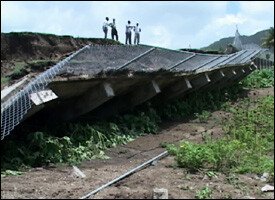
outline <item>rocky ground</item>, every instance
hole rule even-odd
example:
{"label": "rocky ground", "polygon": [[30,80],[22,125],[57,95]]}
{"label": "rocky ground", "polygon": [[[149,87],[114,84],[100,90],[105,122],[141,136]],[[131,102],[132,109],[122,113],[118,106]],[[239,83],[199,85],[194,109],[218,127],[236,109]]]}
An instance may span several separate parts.
{"label": "rocky ground", "polygon": [[[210,133],[212,138],[221,138],[224,134],[220,122],[229,118],[230,114],[223,111],[215,111],[206,123],[201,123],[196,119],[187,122],[179,121],[162,124],[161,129],[157,135],[145,135],[127,144],[110,149],[106,153],[111,159],[86,161],[77,166],[86,176],[86,178],[81,178],[74,175],[72,166],[55,166],[38,168],[34,168],[18,176],[9,176],[1,178],[1,198],[50,198],[80,198],[95,189],[159,154],[166,150],[161,146],[165,143],[176,143],[183,140],[202,142],[204,133]],[[268,183],[259,179],[259,175],[255,174],[231,175],[216,173],[216,176],[210,177],[206,175],[207,170],[192,174],[181,168],[177,168],[173,156],[168,156],[115,184],[106,188],[90,198],[105,199],[148,199],[153,197],[153,190],[156,188],[164,188],[168,190],[168,195],[169,199],[194,199],[197,191],[201,190],[205,187],[211,188],[212,192],[211,198],[220,199],[232,198],[235,199],[247,199],[251,198],[262,199],[274,199],[274,192],[261,192],[261,188],[267,184],[275,185],[272,183]],[[245,94],[254,99],[268,95],[274,95],[274,88],[267,89],[253,90]]]}

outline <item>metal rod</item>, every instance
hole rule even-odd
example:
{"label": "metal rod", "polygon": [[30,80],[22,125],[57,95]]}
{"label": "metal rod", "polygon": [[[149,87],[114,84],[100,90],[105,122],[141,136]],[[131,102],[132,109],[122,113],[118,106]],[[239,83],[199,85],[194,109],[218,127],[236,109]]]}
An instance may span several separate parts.
{"label": "metal rod", "polygon": [[235,54],[232,54],[223,60],[219,62],[214,66],[213,67],[217,66],[222,63],[231,58],[239,54],[237,53],[233,53]]}
{"label": "metal rod", "polygon": [[152,48],[138,56],[124,64],[118,68],[116,69],[119,70],[125,67],[131,63],[135,61],[145,55],[149,53],[155,49],[157,48],[154,47]]}
{"label": "metal rod", "polygon": [[[251,57],[255,56],[254,55],[255,53],[255,55],[259,53],[259,52],[257,49],[256,51],[252,51],[252,53],[251,53],[244,58],[239,61],[241,63],[246,62],[247,58],[251,59]],[[252,56],[252,55],[253,55],[254,56]],[[245,60],[245,61],[244,62],[244,60]]]}
{"label": "metal rod", "polygon": [[166,156],[169,154],[167,153],[169,152],[165,151],[164,152],[153,158],[140,165],[133,169],[118,177],[107,183],[96,189],[84,196],[79,199],[85,199],[95,194],[101,190],[113,184],[126,177],[142,168],[147,165],[156,160]]}
{"label": "metal rod", "polygon": [[[229,58],[227,59],[234,58],[230,60],[224,63],[224,65],[231,61],[232,60],[237,58],[247,52],[247,50],[244,50],[244,51]],[[222,64],[224,62],[223,60]],[[234,56],[235,56],[236,57],[234,57]]]}
{"label": "metal rod", "polygon": [[174,65],[170,68],[167,70],[171,70],[171,69],[176,67],[184,62],[185,62],[190,59],[194,57],[196,54],[195,52],[194,54],[193,54],[190,56],[180,61]]}
{"label": "metal rod", "polygon": [[205,63],[200,65],[201,66],[198,66],[196,70],[197,70],[210,63],[222,57],[222,55],[217,57],[216,57]]}

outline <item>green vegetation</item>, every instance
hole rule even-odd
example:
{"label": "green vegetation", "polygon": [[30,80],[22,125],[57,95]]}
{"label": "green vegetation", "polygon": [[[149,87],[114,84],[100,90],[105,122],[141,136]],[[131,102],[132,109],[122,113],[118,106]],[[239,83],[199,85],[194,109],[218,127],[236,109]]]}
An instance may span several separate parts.
{"label": "green vegetation", "polygon": [[14,62],[14,68],[8,75],[1,77],[1,84],[6,84],[10,83],[11,80],[14,80],[19,79],[26,75],[31,71],[40,72],[45,70],[45,68],[50,67],[56,64],[58,62],[54,60],[33,60],[29,62]]}
{"label": "green vegetation", "polygon": [[29,62],[28,62],[26,66],[25,67],[25,68],[29,68],[33,71],[44,71],[45,69],[43,68],[48,67],[54,66],[57,62],[56,60],[33,60]]}
{"label": "green vegetation", "polygon": [[19,171],[9,170],[5,170],[7,171],[1,172],[1,178],[7,176],[16,176],[24,174],[23,173]]}
{"label": "green vegetation", "polygon": [[1,155],[1,170],[10,169],[17,170],[21,167],[34,166],[39,166],[51,163],[67,163],[71,164],[78,163],[84,160],[88,160],[96,158],[107,158],[103,151],[108,148],[113,147],[119,144],[124,144],[132,140],[139,135],[147,133],[156,133],[160,120],[153,108],[148,110],[145,114],[142,110],[134,114],[127,114],[117,118],[112,122],[103,122],[89,123],[85,122],[69,123],[65,123],[55,127],[48,127],[39,132],[29,133],[23,141],[19,139],[7,140],[2,142],[2,150],[6,153]]}
{"label": "green vegetation", "polygon": [[[268,28],[267,30],[263,30],[256,33],[254,35],[248,36],[241,35],[241,37],[240,38],[243,44],[248,44],[252,43],[256,44],[260,46],[262,45],[262,39],[266,36],[269,31]],[[233,43],[234,39],[234,37],[226,37],[228,38],[223,38],[218,41],[215,42],[206,47],[202,48],[201,49],[201,50],[210,51],[220,51],[226,49],[227,45]],[[233,32],[232,35],[234,34]]]}
{"label": "green vegetation", "polygon": [[228,136],[222,139],[214,141],[210,139],[202,144],[198,144],[185,141],[178,147],[173,146],[175,145],[168,146],[169,151],[176,156],[176,160],[179,167],[183,167],[187,168],[191,171],[196,171],[202,168],[206,168],[212,170],[226,172],[232,171],[234,172],[245,173],[249,172],[254,173],[262,173],[267,171],[271,173],[274,171],[274,162],[271,158],[267,156],[270,152],[274,151],[274,136],[274,112],[274,98],[270,96],[259,100],[256,102],[252,102],[246,99],[237,107],[232,111],[233,117],[228,121],[224,127]]}
{"label": "green vegetation", "polygon": [[33,37],[37,35],[39,35],[43,37],[47,40],[49,38],[60,38],[58,39],[66,38],[70,39],[70,38],[78,40],[81,40],[85,42],[89,41],[95,44],[116,44],[120,45],[123,44],[119,42],[111,39],[97,38],[91,38],[75,37],[68,35],[57,35],[49,33],[30,32],[29,32],[12,32],[8,33],[1,33],[4,35],[8,37]]}
{"label": "green vegetation", "polygon": [[206,123],[209,118],[211,115],[212,114],[208,111],[203,110],[201,113],[202,114],[195,113],[195,115],[199,120],[200,122],[205,123]]}
{"label": "green vegetation", "polygon": [[25,68],[25,63],[23,62],[17,62],[16,61],[15,66],[13,70],[13,71],[6,77],[11,79],[15,80],[13,79],[18,79],[26,75],[27,74],[27,70]]}
{"label": "green vegetation", "polygon": [[270,48],[274,47],[274,27],[270,27],[270,29],[268,31],[267,35],[263,40],[263,44],[261,44],[265,47]]}
{"label": "green vegetation", "polygon": [[[274,160],[269,156],[271,152],[274,152],[274,96],[268,96],[255,100],[251,100],[247,98],[243,99],[238,105],[230,108],[225,103],[223,108],[232,113],[234,115],[230,119],[223,123],[224,129],[227,134],[225,137],[219,140],[213,140],[208,138],[203,144],[198,144],[186,141],[183,141],[179,146],[171,145],[167,145],[168,151],[175,156],[175,158],[179,167],[184,167],[194,172],[204,168],[214,171],[248,173],[257,173],[270,172],[274,177]],[[272,76],[268,75],[271,71],[265,70],[257,71],[242,81],[242,84],[251,88],[274,86],[273,71]]]}
{"label": "green vegetation", "polygon": [[205,187],[200,190],[196,192],[196,197],[195,195],[196,199],[210,199],[211,197],[212,191],[209,187]]}
{"label": "green vegetation", "polygon": [[10,79],[9,77],[1,77],[1,84],[5,85],[5,84],[9,83]]}
{"label": "green vegetation", "polygon": [[243,85],[243,87],[254,88],[265,88],[269,87],[274,86],[274,70],[270,69],[264,69],[260,70],[257,70],[253,72],[245,79],[240,83]]}
{"label": "green vegetation", "polygon": [[[180,147],[168,145],[170,149],[169,151],[179,156],[179,162],[181,166],[186,166],[188,162],[193,171],[206,166],[214,170],[227,170],[228,167],[240,172],[253,171],[260,171],[271,168],[273,163],[268,157],[263,157],[270,149],[270,142],[273,141],[270,134],[274,129],[271,125],[272,118],[270,118],[273,104],[271,97],[258,102],[258,107],[244,107],[251,104],[247,99],[241,108],[230,108],[228,102],[235,101],[239,98],[238,94],[242,91],[242,84],[237,84],[232,87],[210,92],[202,92],[190,94],[185,100],[177,100],[165,105],[157,105],[153,102],[145,104],[136,109],[130,113],[121,116],[117,116],[107,121],[102,121],[96,122],[86,121],[65,123],[52,127],[45,127],[41,129],[22,137],[8,138],[0,142],[2,146],[1,163],[1,172],[8,170],[19,170],[23,167],[35,166],[39,166],[51,163],[67,163],[72,164],[96,158],[107,158],[104,152],[107,148],[113,147],[119,144],[124,144],[143,134],[153,134],[157,133],[160,123],[165,120],[185,119],[191,117],[198,117],[200,121],[205,122],[210,115],[210,112],[219,109],[226,109],[239,116],[228,123],[226,127],[229,137],[216,142],[207,140],[205,144],[199,145],[186,142]],[[255,163],[252,155],[256,158],[262,157]],[[248,165],[237,165],[242,161]],[[256,131],[252,123],[257,123]],[[252,132],[245,130],[248,126]],[[248,148],[250,145],[254,145],[253,149]],[[252,116],[254,112],[258,117]],[[263,124],[263,129],[259,129]],[[233,123],[237,120],[238,124]],[[188,159],[180,159],[184,157]],[[258,166],[261,165],[262,169]]]}

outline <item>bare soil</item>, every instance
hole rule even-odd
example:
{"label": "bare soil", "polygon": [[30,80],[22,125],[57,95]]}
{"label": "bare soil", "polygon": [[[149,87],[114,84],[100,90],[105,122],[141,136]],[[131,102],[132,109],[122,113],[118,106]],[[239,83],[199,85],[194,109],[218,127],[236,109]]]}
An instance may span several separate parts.
{"label": "bare soil", "polygon": [[[77,167],[88,177],[80,178],[73,174],[73,170],[71,166],[62,165],[47,167],[33,168],[19,176],[9,176],[1,178],[1,198],[9,198],[13,199],[22,198],[46,198],[50,199],[57,198],[69,199],[74,198],[79,198],[94,190],[135,167],[165,151],[165,149],[161,147],[163,143],[177,143],[181,140],[185,140],[197,142],[203,142],[203,135],[208,131],[213,138],[221,138],[224,134],[220,122],[229,118],[230,114],[223,111],[215,111],[206,123],[200,123],[197,119],[187,122],[171,122],[164,124],[158,134],[154,135],[146,135],[138,138],[130,143],[107,150],[107,155],[111,158],[104,160],[98,159],[84,162]],[[235,175],[228,181],[229,176],[218,172],[216,177],[209,178],[204,171],[193,174],[189,173],[186,169],[176,167],[176,162],[172,156],[168,156],[113,185],[99,192],[90,198],[103,199],[149,199],[153,197],[153,188],[163,188],[168,189],[169,199],[194,199],[197,191],[207,186],[213,191],[211,198],[220,199],[230,198],[237,199],[246,199],[250,198],[263,199],[274,199],[274,193],[270,192],[262,193],[261,188],[268,183],[260,181],[257,174],[253,174]],[[257,98],[268,95],[274,95],[274,88],[266,88],[268,89],[250,90],[245,94],[250,98]],[[274,182],[269,184],[274,185]]]}

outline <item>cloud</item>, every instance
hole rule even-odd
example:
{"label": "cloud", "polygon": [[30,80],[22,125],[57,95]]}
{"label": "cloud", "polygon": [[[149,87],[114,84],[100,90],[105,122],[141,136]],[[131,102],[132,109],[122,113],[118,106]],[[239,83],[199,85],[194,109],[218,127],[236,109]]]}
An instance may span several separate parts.
{"label": "cloud", "polygon": [[239,2],[240,6],[241,12],[246,15],[255,16],[268,17],[269,14],[273,14],[274,16],[274,1],[241,1]]}
{"label": "cloud", "polygon": [[219,27],[224,26],[228,26],[228,25],[230,26],[240,24],[244,24],[247,20],[248,19],[244,16],[239,14],[236,15],[230,14],[226,15],[224,17],[218,18],[215,21]]}
{"label": "cloud", "polygon": [[149,34],[152,35],[150,43],[150,45],[157,46],[167,47],[171,46],[172,38],[170,33],[165,26],[159,25],[155,25],[157,26],[153,26],[149,27]]}
{"label": "cloud", "polygon": [[107,1],[69,1],[65,2],[59,1],[45,1],[13,2],[1,1],[1,29],[3,32],[18,31],[26,31],[50,33],[61,35],[70,35],[84,37],[103,37],[103,33],[101,27],[107,15],[110,19],[116,18],[117,27],[120,41],[125,42],[125,25],[129,19],[134,24],[138,21],[142,29],[141,36],[141,43],[175,49],[182,48],[187,48],[190,44],[192,48],[199,48],[207,45],[223,37],[233,36],[235,32],[235,24],[238,24],[239,28],[241,34],[251,35],[260,30],[268,28],[274,24],[274,2],[234,2],[233,6],[232,2],[220,1],[222,2],[177,1]]}
{"label": "cloud", "polygon": [[198,47],[206,46],[210,44],[209,39],[211,38],[213,42],[225,37],[235,36],[234,35],[236,29],[234,25],[238,25],[239,31],[241,35],[251,35],[255,33],[264,29],[268,29],[270,26],[274,26],[274,4],[269,2],[243,2],[239,2],[238,10],[235,14],[231,14],[223,13],[218,15],[217,17],[210,20],[203,26],[199,32],[195,33],[194,37],[196,40],[192,42],[193,46]]}

